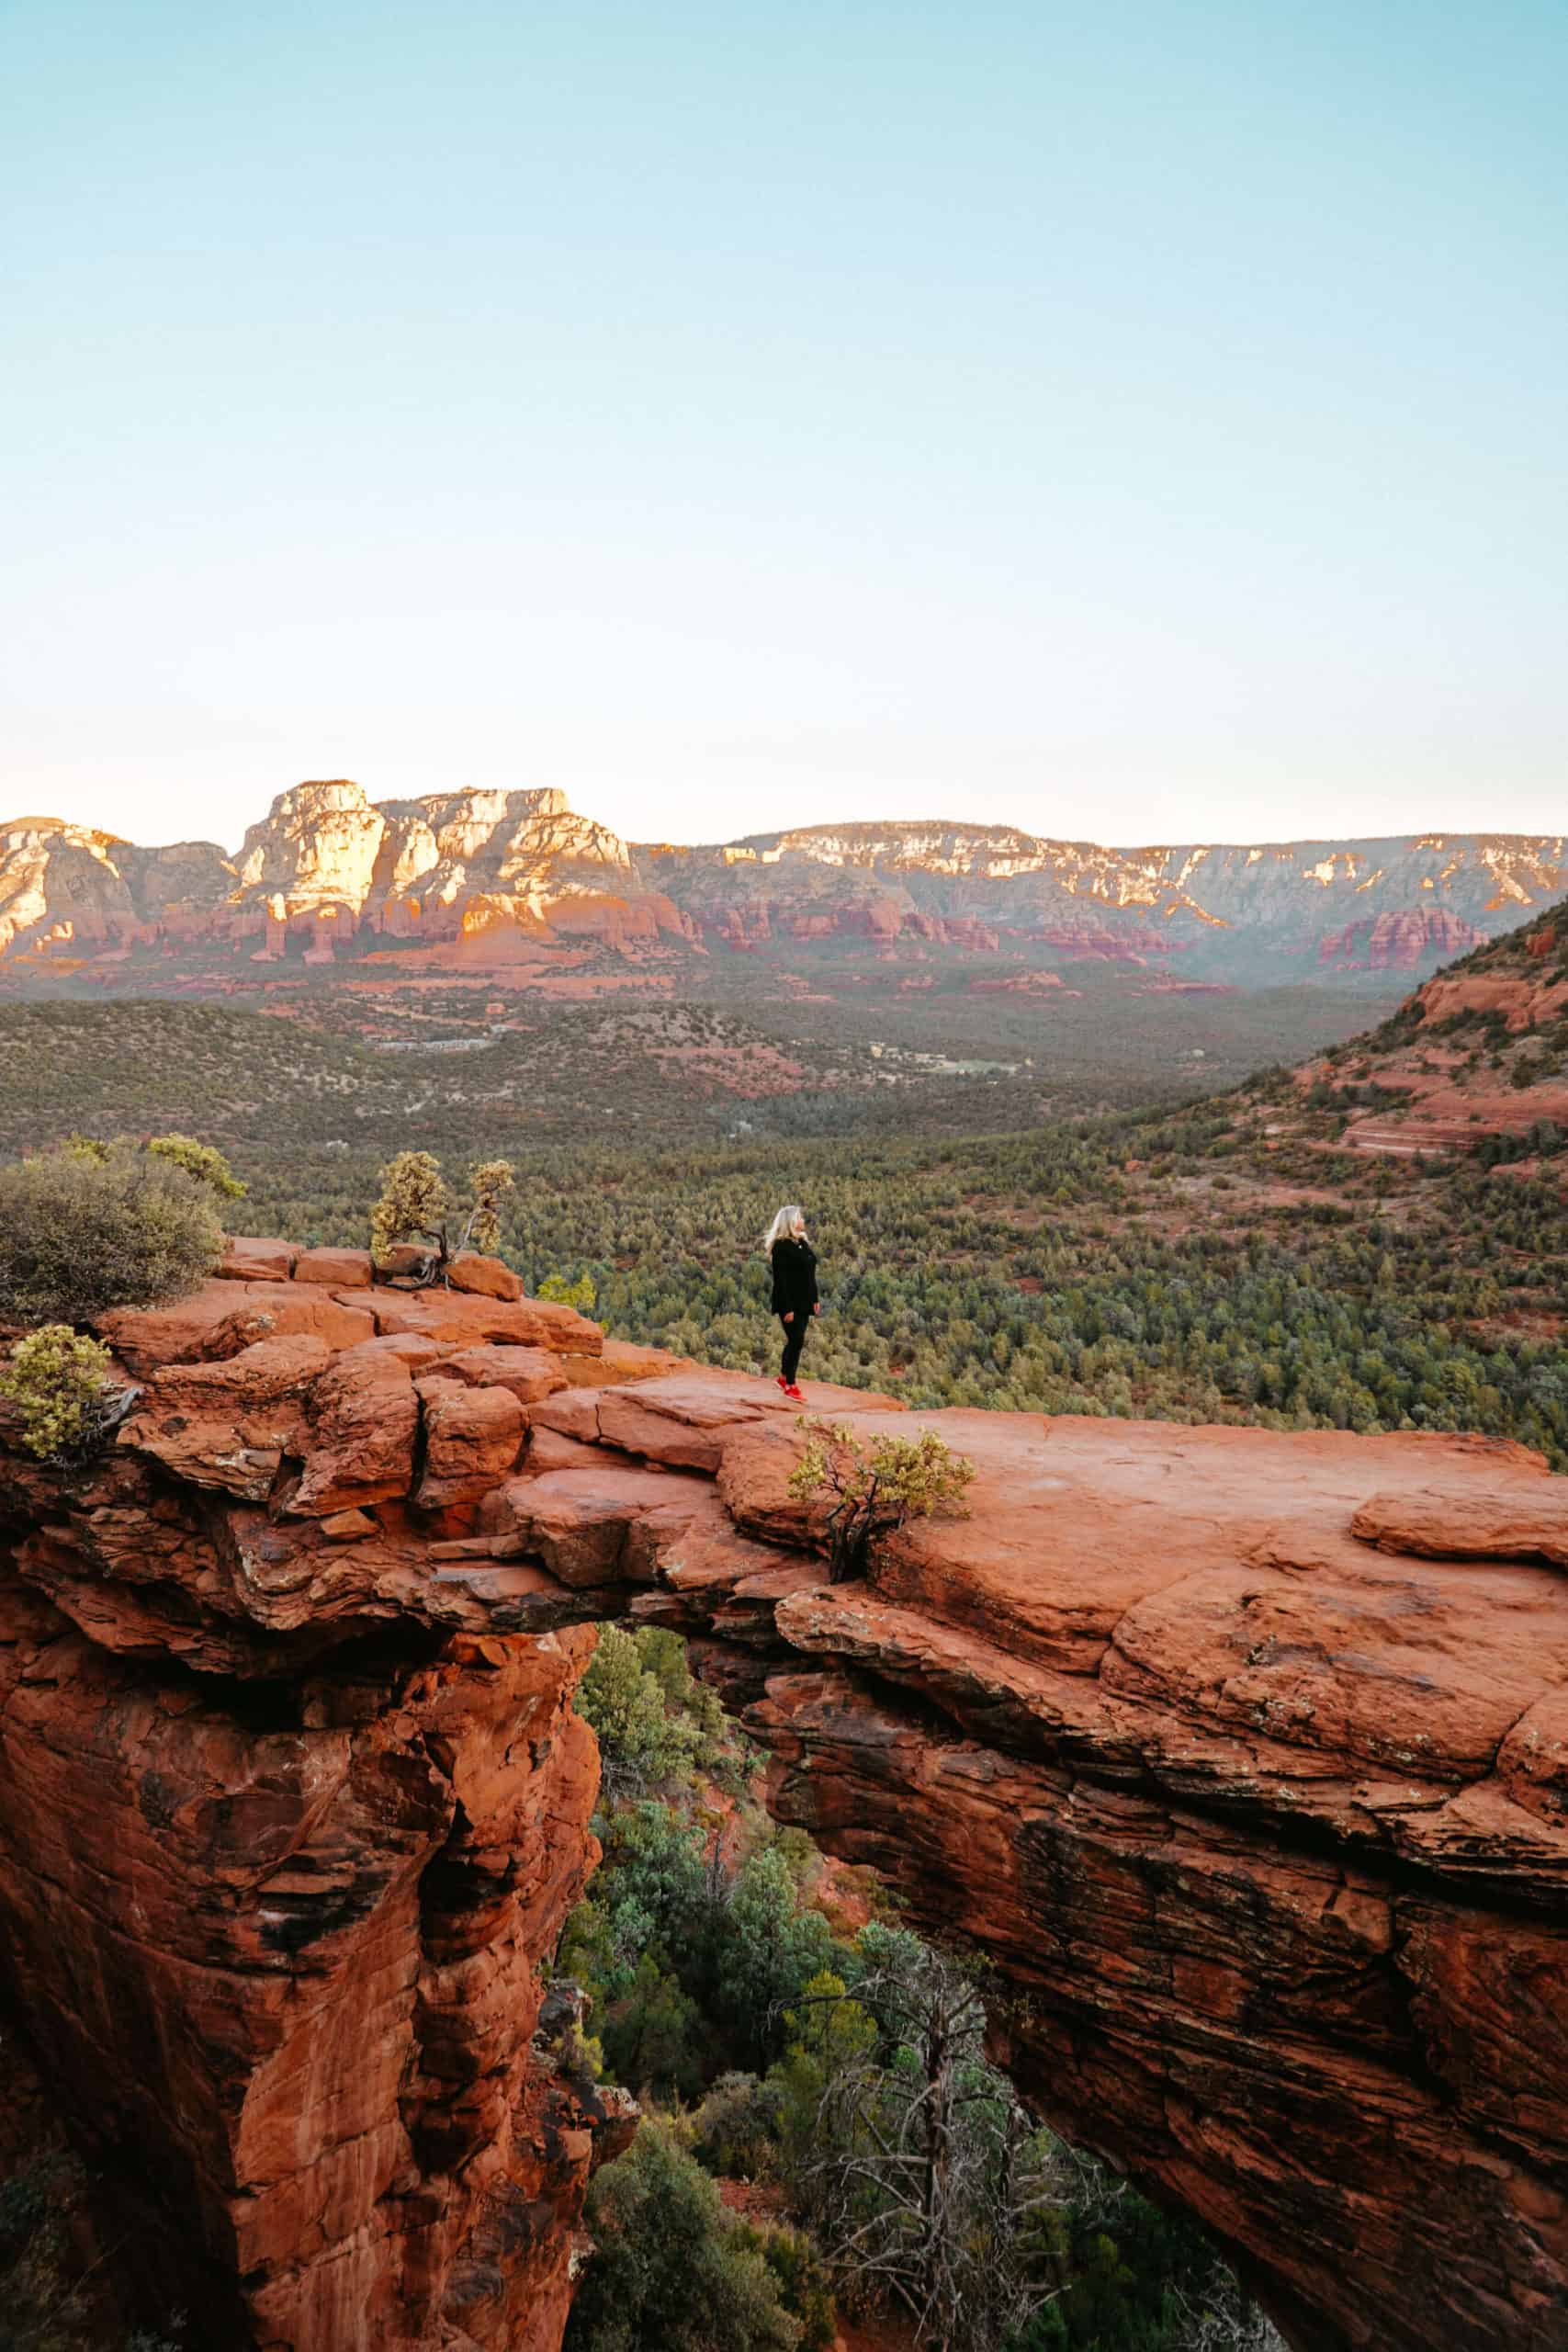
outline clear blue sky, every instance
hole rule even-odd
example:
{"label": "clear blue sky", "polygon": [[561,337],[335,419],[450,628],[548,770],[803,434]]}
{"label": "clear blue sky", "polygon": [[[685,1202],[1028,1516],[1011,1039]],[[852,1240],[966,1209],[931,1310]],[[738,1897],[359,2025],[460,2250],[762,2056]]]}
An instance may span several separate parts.
{"label": "clear blue sky", "polygon": [[1563,0],[992,0],[409,6],[323,0],[0,0],[1,337],[0,816],[47,810],[150,838],[237,836],[276,791],[302,775],[354,775],[379,797],[468,784],[554,784],[633,837],[707,838],[826,817],[955,813],[1120,842],[1462,827],[1568,831],[1568,15]]}

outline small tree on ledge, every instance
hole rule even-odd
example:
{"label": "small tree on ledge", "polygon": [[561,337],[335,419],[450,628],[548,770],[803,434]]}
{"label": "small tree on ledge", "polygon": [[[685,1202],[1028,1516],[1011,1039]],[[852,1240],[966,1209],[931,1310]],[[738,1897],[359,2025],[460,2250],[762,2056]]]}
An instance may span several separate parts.
{"label": "small tree on ledge", "polygon": [[371,1213],[372,1254],[378,1267],[386,1267],[392,1250],[400,1243],[423,1241],[431,1246],[422,1279],[434,1283],[454,1255],[473,1246],[490,1254],[498,1250],[501,1238],[500,1209],[503,1198],[516,1188],[513,1164],[502,1159],[478,1164],[471,1172],[472,1205],[455,1253],[451,1248],[448,1223],[456,1206],[439,1160],[428,1152],[408,1150],[397,1155],[381,1172],[382,1192]]}
{"label": "small tree on ledge", "polygon": [[973,1461],[953,1453],[937,1431],[926,1430],[917,1438],[877,1436],[867,1448],[848,1426],[803,1417],[798,1425],[806,1430],[809,1441],[788,1482],[793,1498],[809,1503],[831,1498],[827,1518],[830,1580],[837,1584],[866,1574],[874,1544],[915,1518],[938,1514],[968,1515],[963,1495],[976,1473]]}
{"label": "small tree on ledge", "polygon": [[423,1240],[434,1246],[429,1279],[446,1263],[449,1254],[446,1223],[452,1201],[438,1159],[427,1152],[409,1150],[398,1154],[381,1172],[382,1192],[371,1212],[372,1255],[378,1266],[384,1266],[394,1246],[412,1240]]}
{"label": "small tree on ledge", "polygon": [[502,1159],[477,1164],[470,1178],[475,1200],[459,1248],[472,1247],[491,1256],[498,1253],[502,1238],[501,1204],[504,1198],[515,1190],[515,1171],[512,1163]]}

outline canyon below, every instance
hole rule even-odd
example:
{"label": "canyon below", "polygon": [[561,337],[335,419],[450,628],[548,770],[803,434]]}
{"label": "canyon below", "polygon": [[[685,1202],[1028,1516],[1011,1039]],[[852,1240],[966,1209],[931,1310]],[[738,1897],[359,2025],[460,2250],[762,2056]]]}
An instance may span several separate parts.
{"label": "canyon below", "polygon": [[994,2045],[1035,2109],[1213,2232],[1301,2352],[1554,2352],[1568,2330],[1568,1489],[1534,1452],[1483,1437],[1202,1427],[957,1409],[911,1415],[876,1394],[808,1387],[808,1404],[863,1433],[932,1427],[976,1463],[969,1515],[910,1524],[856,1583],[828,1581],[821,1516],[789,1487],[802,1433],[773,1385],[616,1341],[489,1259],[459,1260],[449,1290],[389,1290],[360,1252],[236,1239],[215,1280],[173,1306],[112,1312],[100,1325],[135,1399],[109,1453],[73,1473],[0,1453],[0,1855],[5,1996],[145,2293],[175,2296],[224,2352],[344,2352],[370,2341],[441,2352],[556,2352],[581,2258],[583,2190],[633,2120],[565,2059],[540,1973],[593,1859],[594,1740],[570,1703],[604,1619],[668,1625],[769,1752],[771,1809],[896,1888],[913,1922],[974,1953],[995,1985]]}

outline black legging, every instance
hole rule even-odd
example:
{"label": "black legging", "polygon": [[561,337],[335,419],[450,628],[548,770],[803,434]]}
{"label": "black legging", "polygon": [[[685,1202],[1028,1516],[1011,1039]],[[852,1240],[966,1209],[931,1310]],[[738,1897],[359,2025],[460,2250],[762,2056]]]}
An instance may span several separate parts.
{"label": "black legging", "polygon": [[811,1317],[808,1309],[796,1308],[790,1322],[780,1318],[784,1336],[784,1341],[781,1369],[784,1378],[792,1384],[795,1381],[798,1364]]}

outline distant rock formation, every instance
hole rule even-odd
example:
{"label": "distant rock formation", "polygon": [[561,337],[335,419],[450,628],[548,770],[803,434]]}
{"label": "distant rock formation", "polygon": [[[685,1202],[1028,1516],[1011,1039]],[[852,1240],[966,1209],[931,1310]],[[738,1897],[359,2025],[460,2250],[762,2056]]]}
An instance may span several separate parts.
{"label": "distant rock formation", "polygon": [[806,938],[860,932],[968,944],[964,926],[976,926],[978,946],[1032,943],[1070,956],[1144,961],[1179,956],[1209,978],[1325,974],[1432,967],[1568,891],[1568,836],[1438,835],[1376,841],[1108,849],[1090,842],[1040,838],[1010,827],[910,822],[805,828],[700,850],[641,843],[633,852],[641,868],[728,944],[775,935]]}
{"label": "distant rock formation", "polygon": [[342,779],[303,783],[280,795],[232,859],[209,842],[149,850],[49,819],[20,819],[0,831],[0,956],[55,969],[110,958],[159,959],[200,974],[215,956],[331,963],[368,952],[420,954],[434,967],[525,962],[543,944],[668,958],[706,950],[757,955],[777,943],[813,943],[831,950],[943,948],[961,955],[1169,963],[1214,983],[1427,969],[1568,892],[1568,836],[1438,835],[1388,841],[1116,850],[995,826],[918,823],[807,828],[702,849],[626,842],[572,812],[558,790],[456,791],[379,804]]}
{"label": "distant rock formation", "polygon": [[22,818],[0,828],[0,956],[25,949],[38,954],[58,946],[92,954],[157,935],[195,937],[209,926],[233,881],[233,867],[214,844],[197,842],[144,850],[110,834],[41,818]]}
{"label": "distant rock formation", "polygon": [[633,866],[624,842],[602,826],[572,815],[559,791],[457,792],[419,800],[373,805],[355,783],[305,783],[276,799],[267,818],[250,831],[237,860],[237,904],[263,903],[284,919],[331,905],[376,921],[400,906],[428,920],[472,895],[509,899],[534,912],[548,898],[629,884]]}
{"label": "distant rock formation", "polygon": [[1486,942],[1489,933],[1445,908],[1416,912],[1378,914],[1347,926],[1343,931],[1326,935],[1318,945],[1318,963],[1350,969],[1411,971],[1436,959],[1448,960]]}
{"label": "distant rock formation", "polygon": [[[627,2112],[582,2079],[541,1995],[540,1967],[594,1857],[592,1738],[569,1707],[599,1619],[626,1615],[684,1632],[703,1669],[773,1751],[772,1807],[897,1884],[917,1923],[977,1951],[1001,1980],[998,2050],[1040,2111],[1198,2217],[1237,2256],[1302,2352],[1562,2352],[1568,2316],[1568,1485],[1517,1445],[1462,1437],[1296,1434],[961,1411],[920,1416],[976,1462],[972,1517],[912,1526],[862,1584],[826,1582],[819,1521],[788,1486],[802,1438],[774,1386],[616,1345],[568,1309],[531,1301],[493,1261],[459,1263],[460,1290],[404,1294],[375,1283],[364,1255],[236,1241],[218,1281],[172,1308],[112,1314],[102,1328],[141,1395],[107,1457],[69,1473],[0,1447],[0,1977],[55,2103],[100,2181],[107,2236],[151,2297],[227,2352],[558,2352],[591,2167],[626,2140]],[[886,1428],[891,1399],[814,1387],[809,1401],[868,1435]]]}
{"label": "distant rock formation", "polygon": [[[1402,1159],[1422,1154],[1468,1154],[1492,1138],[1568,1134],[1568,922],[1550,910],[1497,940],[1483,942],[1412,992],[1390,1022],[1303,1066],[1295,1075],[1300,1114],[1326,1085],[1348,1114],[1339,1143],[1353,1150]],[[1568,1178],[1568,1166],[1554,1147],[1543,1163]],[[1505,1164],[1515,1172],[1533,1173],[1538,1163],[1516,1156]]]}

